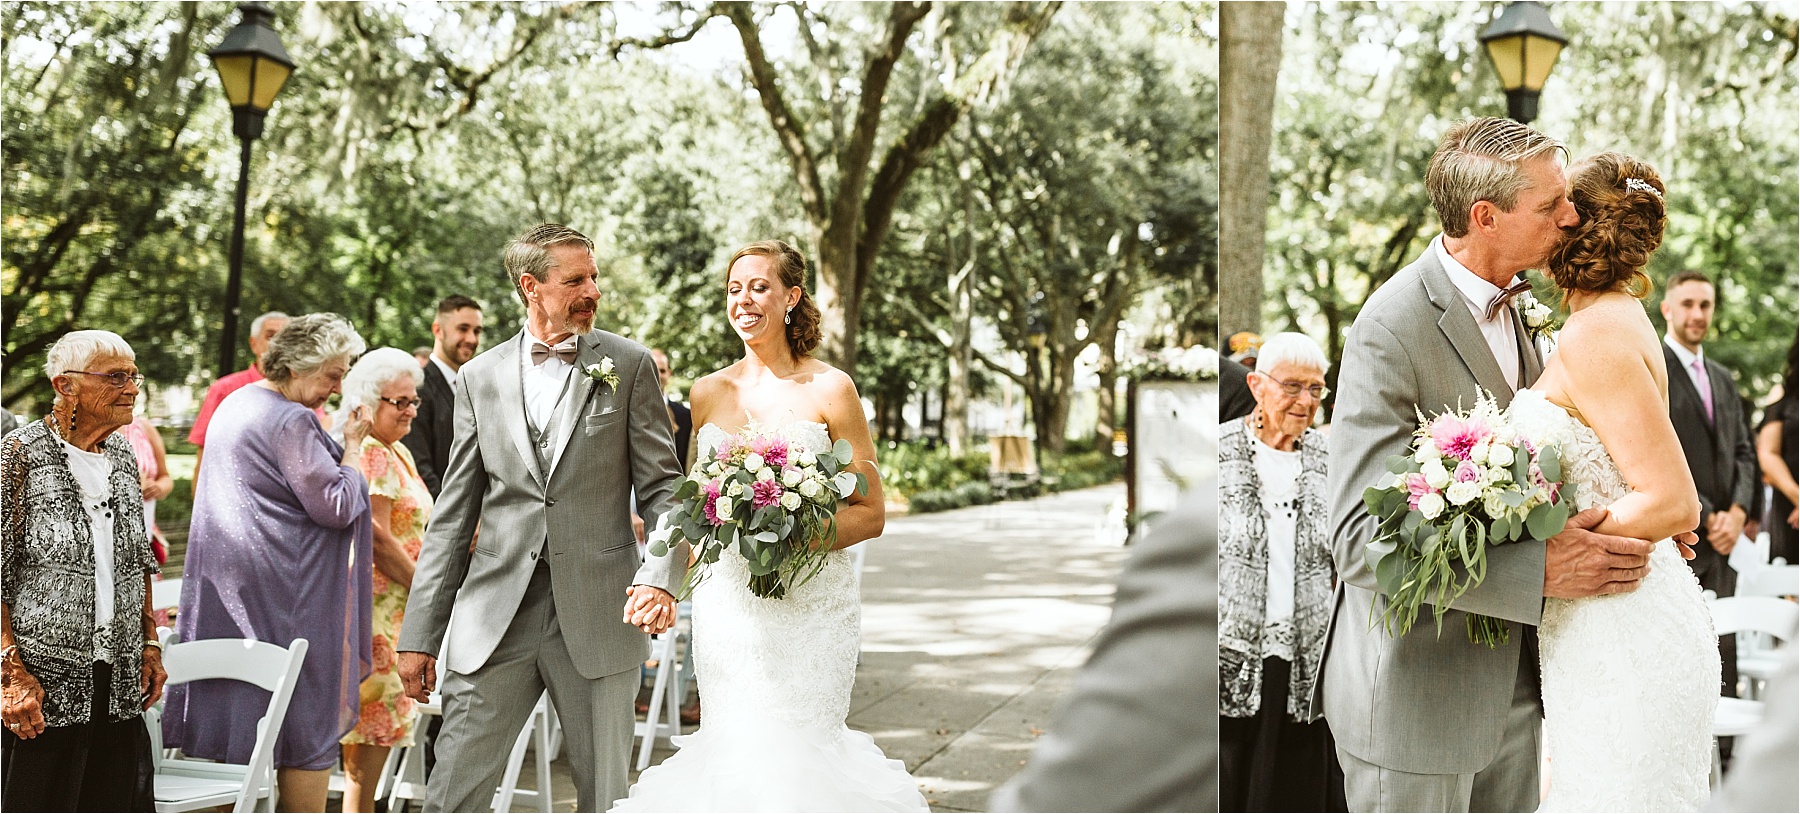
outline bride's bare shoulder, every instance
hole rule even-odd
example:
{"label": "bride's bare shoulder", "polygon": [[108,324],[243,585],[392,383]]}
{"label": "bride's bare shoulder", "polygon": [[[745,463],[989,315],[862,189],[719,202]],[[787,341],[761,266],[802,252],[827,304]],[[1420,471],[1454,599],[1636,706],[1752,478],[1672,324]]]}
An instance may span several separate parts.
{"label": "bride's bare shoulder", "polygon": [[[699,426],[704,424],[708,418],[719,412],[720,405],[726,402],[735,403],[738,388],[734,372],[741,364],[740,361],[726,367],[705,375],[696,380],[690,389],[689,399],[692,406],[694,425]],[[725,404],[725,409],[730,410],[730,404]]]}
{"label": "bride's bare shoulder", "polygon": [[1557,338],[1557,354],[1575,377],[1574,381],[1600,385],[1613,377],[1634,373],[1643,367],[1634,363],[1654,357],[1660,359],[1655,331],[1639,300],[1624,294],[1606,297],[1569,316]]}

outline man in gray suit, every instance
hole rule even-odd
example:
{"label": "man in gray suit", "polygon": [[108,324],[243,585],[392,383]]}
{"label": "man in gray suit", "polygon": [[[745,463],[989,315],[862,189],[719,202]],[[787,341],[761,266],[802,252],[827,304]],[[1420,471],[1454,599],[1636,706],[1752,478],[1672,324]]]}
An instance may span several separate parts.
{"label": "man in gray suit", "polygon": [[1028,767],[996,793],[990,804],[994,811],[1218,811],[1218,790],[1216,489],[1209,480],[1185,495],[1179,508],[1156,521],[1120,576],[1111,618],[1049,732],[1035,747]]}
{"label": "man in gray suit", "polygon": [[564,226],[543,223],[510,242],[502,262],[527,308],[526,326],[518,335],[470,361],[460,370],[454,412],[455,430],[441,492],[427,529],[399,643],[401,674],[409,695],[423,701],[435,682],[435,661],[442,645],[447,669],[442,688],[444,720],[425,803],[428,811],[486,810],[518,732],[546,687],[563,725],[580,811],[600,811],[625,794],[638,669],[649,654],[644,632],[660,632],[675,620],[673,592],[685,575],[687,549],[642,562],[630,522],[632,489],[652,517],[670,509],[678,471],[675,448],[654,365],[646,348],[611,333],[592,330],[598,294],[591,240]]}
{"label": "man in gray suit", "polygon": [[[1603,509],[1578,514],[1558,536],[1488,549],[1486,579],[1451,603],[1441,635],[1426,616],[1405,636],[1391,638],[1378,621],[1388,604],[1365,560],[1364,548],[1377,526],[1362,504],[1362,492],[1384,475],[1387,457],[1407,454],[1419,410],[1428,415],[1473,406],[1479,389],[1490,392],[1504,406],[1543,371],[1541,361],[1512,302],[1523,269],[1541,268],[1565,229],[1579,222],[1566,193],[1560,143],[1515,121],[1483,118],[1458,123],[1445,134],[1428,167],[1427,188],[1443,230],[1420,257],[1371,294],[1348,334],[1339,380],[1340,394],[1329,439],[1334,557],[1340,580],[1314,703],[1322,701],[1346,777],[1346,797],[1352,811],[1533,811],[1538,805],[1538,733],[1541,719],[1535,629],[1545,596],[1573,598],[1634,590],[1648,569],[1649,541],[1595,534]],[[1464,631],[1467,612],[1506,620],[1511,643],[1494,649],[1468,642]]]}

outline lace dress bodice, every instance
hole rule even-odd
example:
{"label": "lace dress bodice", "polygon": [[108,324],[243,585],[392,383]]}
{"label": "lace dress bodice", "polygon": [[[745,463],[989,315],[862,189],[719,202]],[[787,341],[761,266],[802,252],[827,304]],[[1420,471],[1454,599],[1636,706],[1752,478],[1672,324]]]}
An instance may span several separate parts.
{"label": "lace dress bodice", "polygon": [[[703,713],[701,730],[673,740],[680,750],[665,762],[646,771],[614,811],[927,811],[925,800],[901,761],[887,759],[869,736],[845,726],[860,645],[860,598],[851,558],[845,549],[829,553],[823,570],[779,599],[759,598],[748,589],[749,570],[740,552],[728,547],[693,592],[693,649]],[[818,452],[832,445],[826,425],[802,421],[779,430],[790,442]],[[698,430],[698,460],[705,461],[730,435],[709,422]]]}
{"label": "lace dress bodice", "polygon": [[[1546,742],[1551,781],[1544,811],[1695,811],[1707,802],[1713,715],[1719,693],[1720,669],[1717,641],[1697,580],[1671,541],[1662,540],[1651,553],[1649,574],[1632,593],[1573,600],[1546,599],[1539,631]],[[1564,483],[1573,485],[1579,510],[1609,505],[1630,493],[1630,486],[1595,432],[1536,391],[1522,390],[1508,408],[1514,428],[1538,444],[1556,444],[1563,464]]]}

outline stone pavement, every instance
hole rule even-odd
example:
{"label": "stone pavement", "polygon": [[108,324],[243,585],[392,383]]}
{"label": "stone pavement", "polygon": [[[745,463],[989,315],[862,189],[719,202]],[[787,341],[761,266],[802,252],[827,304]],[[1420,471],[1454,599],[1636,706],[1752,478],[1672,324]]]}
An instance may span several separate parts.
{"label": "stone pavement", "polygon": [[[1108,542],[1100,527],[1113,503],[1124,498],[1122,484],[919,516],[890,516],[884,536],[870,546],[863,574],[863,647],[848,725],[871,734],[889,757],[904,761],[935,811],[984,811],[991,792],[1022,768],[1038,735],[1050,726],[1053,712],[1109,615],[1113,587],[1128,550]],[[565,758],[551,764],[557,811],[573,811],[574,793]],[[652,753],[658,763],[670,753],[666,745]],[[532,787],[529,761],[521,785]]]}

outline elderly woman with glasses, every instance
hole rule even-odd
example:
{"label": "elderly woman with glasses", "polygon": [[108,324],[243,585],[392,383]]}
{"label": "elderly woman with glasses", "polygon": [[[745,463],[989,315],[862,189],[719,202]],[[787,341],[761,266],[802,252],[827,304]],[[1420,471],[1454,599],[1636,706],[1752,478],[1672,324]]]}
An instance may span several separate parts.
{"label": "elderly woman with glasses", "polygon": [[0,660],[0,808],[9,811],[152,811],[153,756],[141,713],[161,697],[164,674],[149,599],[149,581],[157,567],[145,533],[138,464],[128,440],[114,433],[130,422],[141,382],[130,346],[114,332],[89,330],[67,333],[49,349],[45,370],[56,393],[50,415],[9,433],[0,445]]}
{"label": "elderly woman with glasses", "polygon": [[1327,458],[1324,437],[1311,426],[1328,391],[1324,377],[1329,363],[1320,347],[1304,334],[1284,333],[1267,338],[1247,381],[1256,406],[1248,416],[1226,422],[1220,429],[1219,647],[1221,811],[1344,811],[1343,782],[1328,727],[1309,712],[1309,700],[1319,671],[1334,581],[1326,503]]}
{"label": "elderly woman with glasses", "polygon": [[417,714],[413,700],[405,695],[394,651],[433,499],[407,447],[399,441],[408,434],[421,402],[417,392],[424,373],[412,356],[397,348],[381,348],[368,352],[351,368],[344,380],[339,426],[367,425],[369,429],[355,456],[355,464],[367,480],[373,519],[373,565],[372,672],[362,683],[360,716],[356,728],[341,740],[346,781],[343,805],[344,812],[373,812],[375,788],[391,748],[413,745]]}
{"label": "elderly woman with glasses", "polygon": [[[232,392],[217,408],[207,432],[206,476],[197,483],[177,626],[182,641],[241,637],[285,645],[305,637],[310,645],[273,753],[283,811],[324,811],[329,773],[339,754],[339,740],[355,726],[360,708],[360,683],[370,670],[372,553],[369,486],[357,466],[370,423],[354,416],[342,427],[347,442],[342,447],[327,435],[314,412],[335,392],[366,344],[349,323],[335,314],[310,314],[293,320],[270,340],[262,365],[265,379]],[[165,745],[181,747],[188,756],[242,763],[248,761],[268,693],[248,684],[208,681],[173,688],[164,718]]]}

